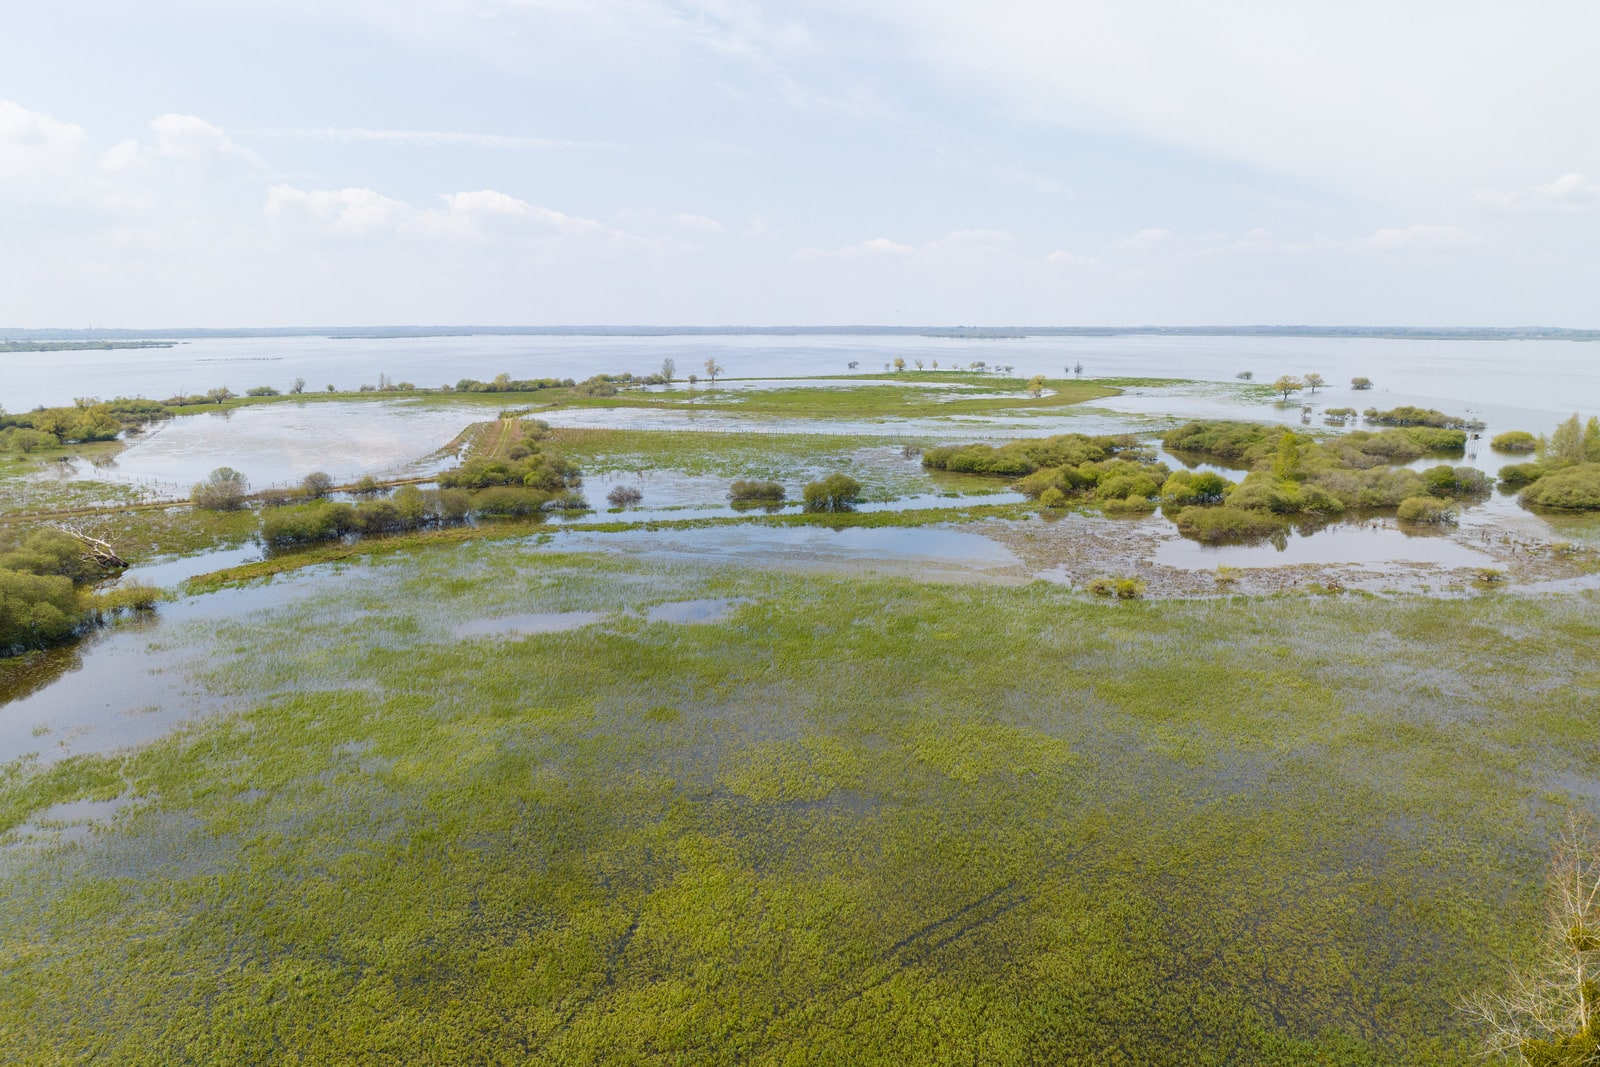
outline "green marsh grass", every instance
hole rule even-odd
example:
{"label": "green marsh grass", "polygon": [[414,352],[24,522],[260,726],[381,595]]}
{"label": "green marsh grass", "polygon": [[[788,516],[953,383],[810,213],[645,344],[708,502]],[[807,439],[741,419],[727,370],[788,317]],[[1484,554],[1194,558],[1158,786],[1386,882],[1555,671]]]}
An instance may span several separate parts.
{"label": "green marsh grass", "polygon": [[[1469,1064],[1473,1037],[1453,1001],[1503,974],[1501,961],[1537,934],[1547,825],[1600,774],[1592,736],[1600,676],[1584,667],[1600,633],[1594,597],[1096,603],[1048,586],[997,587],[764,574],[545,552],[485,541],[420,546],[370,559],[324,592],[214,628],[204,678],[240,710],[49,786],[21,766],[0,782],[5,812],[126,787],[141,800],[83,845],[9,853],[0,897],[0,1042],[24,1063],[93,1058],[130,1064],[235,1061],[560,1063]],[[454,639],[454,626],[487,613],[607,611],[602,623],[533,637]],[[632,608],[698,597],[747,597],[724,623],[646,623]]]}

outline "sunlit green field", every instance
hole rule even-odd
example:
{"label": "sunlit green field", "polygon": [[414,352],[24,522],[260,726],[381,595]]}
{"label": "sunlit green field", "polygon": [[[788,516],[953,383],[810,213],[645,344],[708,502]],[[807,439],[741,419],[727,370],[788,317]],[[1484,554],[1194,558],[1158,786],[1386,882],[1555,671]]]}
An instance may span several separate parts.
{"label": "sunlit green field", "polygon": [[[242,708],[128,755],[13,768],[0,783],[0,816],[9,827],[52,801],[129,795],[140,800],[81,845],[0,852],[0,1047],[18,1063],[610,1063],[1466,1064],[1475,1036],[1453,1005],[1462,992],[1493,983],[1536,932],[1548,826],[1576,793],[1595,788],[1600,616],[1594,596],[1092,602],[1053,586],[944,585],[883,578],[756,573],[568,554],[509,541],[420,546],[306,574],[312,593],[213,629],[176,627],[169,640],[203,661],[205,682]],[[559,633],[462,637],[459,624],[485,615],[604,612],[601,622]],[[638,607],[704,597],[741,599],[721,623],[646,623]]]}

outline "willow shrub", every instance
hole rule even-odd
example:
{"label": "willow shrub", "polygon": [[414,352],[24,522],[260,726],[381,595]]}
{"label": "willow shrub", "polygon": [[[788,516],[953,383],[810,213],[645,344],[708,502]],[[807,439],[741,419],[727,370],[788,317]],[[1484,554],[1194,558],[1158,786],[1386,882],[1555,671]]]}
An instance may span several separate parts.
{"label": "willow shrub", "polygon": [[1575,510],[1600,510],[1600,463],[1584,463],[1545,475],[1522,491],[1519,498],[1522,502],[1548,508]]}
{"label": "willow shrub", "polygon": [[1173,520],[1183,534],[1208,542],[1244,539],[1267,536],[1283,529],[1286,522],[1273,513],[1227,505],[1209,507],[1191,505],[1181,509]]}
{"label": "willow shrub", "polygon": [[1455,511],[1447,505],[1432,497],[1409,497],[1398,505],[1397,516],[1402,522],[1422,524],[1447,524],[1455,521]]}

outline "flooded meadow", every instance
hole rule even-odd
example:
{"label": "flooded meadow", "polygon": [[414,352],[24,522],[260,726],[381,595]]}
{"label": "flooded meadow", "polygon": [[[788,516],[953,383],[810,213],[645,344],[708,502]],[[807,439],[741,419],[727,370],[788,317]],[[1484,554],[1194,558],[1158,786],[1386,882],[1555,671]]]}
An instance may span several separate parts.
{"label": "flooded meadow", "polygon": [[[131,395],[328,381],[333,395],[265,398],[159,420],[116,441],[0,458],[0,551],[53,523],[114,541],[128,565],[80,595],[161,589],[153,610],[104,610],[76,639],[0,659],[0,1002],[0,1043],[40,1063],[63,1048],[126,1063],[219,1062],[263,1046],[316,1062],[473,1060],[552,1063],[1065,1062],[1048,1050],[1095,1049],[1082,1063],[1468,1064],[1478,1036],[1454,1006],[1536,933],[1548,834],[1569,808],[1596,806],[1600,535],[1595,513],[1541,510],[1478,483],[1434,497],[1444,521],[1413,521],[1391,505],[1257,513],[1258,532],[1210,539],[1181,524],[1187,475],[1281,486],[1365,424],[1325,409],[1428,407],[1481,423],[1450,453],[1404,451],[1339,476],[1419,480],[1464,465],[1493,478],[1531,457],[1488,447],[1505,430],[1551,435],[1572,410],[1600,411],[1600,364],[1590,343],[1280,338],[478,338],[205,340],[157,351],[52,353],[7,382],[6,410],[70,401],[74,375]],[[1197,419],[1256,424],[1270,448],[1244,459],[1170,449],[1162,435]],[[356,393],[380,375],[431,386],[499,374],[582,382],[520,392]],[[253,495],[216,514],[181,501],[218,466],[242,471]],[[1279,404],[1273,378],[1316,371],[1333,384]],[[1077,493],[1055,502],[1014,463],[1021,456]],[[680,366],[671,386],[589,376],[652,373],[669,357]],[[683,381],[709,357],[737,381]],[[894,372],[893,359],[962,369]]]}

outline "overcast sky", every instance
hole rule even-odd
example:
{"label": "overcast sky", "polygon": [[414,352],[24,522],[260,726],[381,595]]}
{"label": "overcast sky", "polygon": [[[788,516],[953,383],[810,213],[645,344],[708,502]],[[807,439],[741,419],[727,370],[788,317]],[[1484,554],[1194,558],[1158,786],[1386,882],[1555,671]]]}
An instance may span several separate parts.
{"label": "overcast sky", "polygon": [[1224,5],[1142,0],[791,0],[56,0],[0,6],[0,327],[436,324],[1209,324],[1600,325],[1600,3],[1232,0]]}

